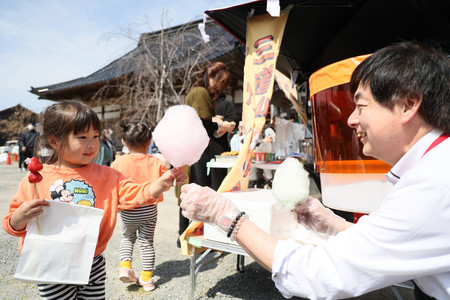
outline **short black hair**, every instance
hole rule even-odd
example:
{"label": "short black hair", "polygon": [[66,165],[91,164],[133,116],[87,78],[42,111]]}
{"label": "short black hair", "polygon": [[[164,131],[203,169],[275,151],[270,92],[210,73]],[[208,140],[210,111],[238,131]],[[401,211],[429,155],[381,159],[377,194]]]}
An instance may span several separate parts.
{"label": "short black hair", "polygon": [[436,44],[413,42],[409,41],[394,44],[379,50],[362,62],[353,72],[350,83],[351,91],[353,95],[360,84],[369,87],[376,101],[385,107],[392,108],[399,99],[411,96],[422,96],[423,100],[418,112],[425,122],[435,128],[450,133],[450,60]]}

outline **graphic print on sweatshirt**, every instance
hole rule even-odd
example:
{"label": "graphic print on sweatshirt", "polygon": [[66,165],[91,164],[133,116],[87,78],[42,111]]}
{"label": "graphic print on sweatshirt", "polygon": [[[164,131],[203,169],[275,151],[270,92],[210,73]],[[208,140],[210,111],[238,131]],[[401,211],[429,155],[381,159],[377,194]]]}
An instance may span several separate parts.
{"label": "graphic print on sweatshirt", "polygon": [[86,206],[91,207],[95,207],[95,195],[93,191],[92,187],[83,181],[75,180],[73,179],[69,181],[65,182],[61,179],[57,179],[54,183],[50,188],[51,196],[53,200],[66,203],[72,203]]}

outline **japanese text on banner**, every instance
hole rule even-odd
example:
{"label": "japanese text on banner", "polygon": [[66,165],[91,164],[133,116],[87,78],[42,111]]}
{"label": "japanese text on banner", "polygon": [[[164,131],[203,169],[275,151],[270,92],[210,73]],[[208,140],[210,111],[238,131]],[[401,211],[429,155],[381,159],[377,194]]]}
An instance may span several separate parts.
{"label": "japanese text on banner", "polygon": [[269,106],[273,90],[274,77],[277,59],[288,14],[287,12],[282,12],[280,17],[274,18],[267,14],[254,17],[247,20],[246,55],[244,72],[243,111],[243,118],[245,139],[235,164],[222,183],[218,191],[222,192],[247,189],[249,181],[249,173],[254,149],[259,136],[265,123],[265,119]]}

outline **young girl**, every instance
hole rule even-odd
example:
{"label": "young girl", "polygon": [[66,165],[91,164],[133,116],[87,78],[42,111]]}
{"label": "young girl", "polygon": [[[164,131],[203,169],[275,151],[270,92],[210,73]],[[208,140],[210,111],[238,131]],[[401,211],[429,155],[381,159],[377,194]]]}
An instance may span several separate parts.
{"label": "young girl", "polygon": [[[155,259],[155,252],[153,244],[154,235],[157,219],[157,205],[156,203],[129,210],[127,209],[121,211],[122,227],[122,237],[120,245],[120,266],[119,279],[125,282],[134,282],[138,281],[143,287],[145,291],[150,291],[155,289],[153,278]],[[123,131],[122,139],[122,143],[129,149],[129,153],[116,158],[111,167],[121,172],[126,176],[138,183],[143,183],[149,179],[155,181],[167,171],[166,166],[157,158],[147,154],[150,144],[152,135],[150,130],[147,125],[141,122],[132,122],[126,125],[124,121],[120,121],[120,125]],[[142,271],[138,280],[132,269],[132,259],[134,244],[137,238],[142,256]],[[161,195],[157,202],[163,201],[163,196]]]}
{"label": "young girl", "polygon": [[[46,299],[105,299],[105,260],[102,254],[113,233],[118,209],[131,209],[144,205],[157,203],[160,196],[173,182],[174,178],[178,181],[183,181],[187,177],[178,169],[173,169],[165,173],[153,183],[149,181],[141,184],[135,183],[116,170],[90,162],[95,158],[100,146],[99,138],[101,127],[97,114],[88,106],[78,101],[62,101],[48,107],[44,112],[41,120],[42,130],[39,140],[42,146],[53,149],[53,153],[40,172],[44,179],[36,185],[39,199],[34,199],[33,184],[28,183],[28,175],[21,181],[18,190],[11,202],[9,212],[3,221],[3,227],[9,234],[20,237],[20,252],[26,233],[27,222],[43,213],[42,206],[51,206],[51,199],[52,188],[56,182],[71,183],[64,186],[74,194],[70,202],[88,205],[104,210],[104,215],[99,228],[99,235],[93,260],[89,284],[80,286],[59,284],[38,284],[40,296]],[[82,191],[93,191],[87,194]]]}

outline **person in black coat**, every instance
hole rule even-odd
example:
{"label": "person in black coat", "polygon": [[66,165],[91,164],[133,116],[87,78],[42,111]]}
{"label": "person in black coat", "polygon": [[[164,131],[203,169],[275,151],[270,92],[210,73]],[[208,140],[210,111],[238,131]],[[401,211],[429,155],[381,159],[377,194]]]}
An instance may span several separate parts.
{"label": "person in black coat", "polygon": [[29,123],[26,128],[26,131],[22,132],[22,133],[19,138],[18,145],[19,143],[19,170],[24,171],[28,166],[25,161],[26,158],[30,158],[34,156],[35,156],[35,141],[39,134],[35,129],[34,125],[31,123]]}

